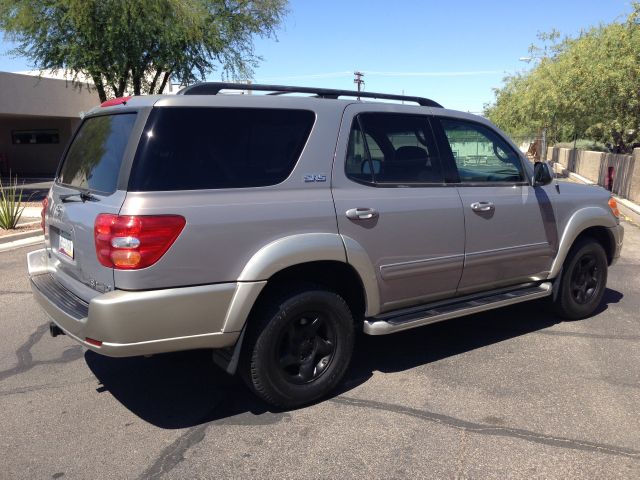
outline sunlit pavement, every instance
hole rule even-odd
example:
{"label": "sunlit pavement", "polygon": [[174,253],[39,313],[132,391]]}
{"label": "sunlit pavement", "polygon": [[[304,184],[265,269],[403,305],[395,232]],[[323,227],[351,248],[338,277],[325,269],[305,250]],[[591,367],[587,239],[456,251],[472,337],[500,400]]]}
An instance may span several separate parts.
{"label": "sunlit pavement", "polygon": [[131,359],[111,359],[87,352],[66,337],[50,338],[47,319],[30,295],[24,257],[31,247],[0,253],[0,424],[1,478],[399,478],[640,478],[640,228],[628,223],[621,262],[611,269],[604,303],[596,315],[583,321],[560,323],[538,303],[522,305],[438,324],[388,337],[359,337],[354,361],[340,392],[316,405],[289,412],[273,411],[252,397],[237,379],[227,376],[210,364],[210,353],[202,351]]}

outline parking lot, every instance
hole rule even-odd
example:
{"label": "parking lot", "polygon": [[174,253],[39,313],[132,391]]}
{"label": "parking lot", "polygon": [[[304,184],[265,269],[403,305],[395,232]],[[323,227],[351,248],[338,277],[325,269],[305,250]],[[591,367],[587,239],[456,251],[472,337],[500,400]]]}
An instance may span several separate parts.
{"label": "parking lot", "polygon": [[253,398],[240,382],[214,368],[206,351],[160,355],[149,358],[114,359],[87,352],[66,337],[50,338],[47,318],[30,296],[24,256],[32,247],[0,253],[0,438],[1,478],[524,478],[640,478],[640,228],[626,222],[625,246],[619,264],[611,269],[605,300],[595,317],[580,321],[559,322],[538,303],[526,304],[446,322],[387,337],[359,337],[355,359],[339,392],[323,402],[294,411],[275,411]]}

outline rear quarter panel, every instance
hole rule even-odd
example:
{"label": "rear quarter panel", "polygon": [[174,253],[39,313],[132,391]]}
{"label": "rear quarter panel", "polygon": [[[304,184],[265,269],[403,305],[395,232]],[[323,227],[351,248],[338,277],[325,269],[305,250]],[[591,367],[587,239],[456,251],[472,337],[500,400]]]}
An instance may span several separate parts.
{"label": "rear quarter panel", "polygon": [[[120,215],[148,215],[177,214],[186,217],[186,227],[166,254],[154,266],[134,271],[115,270],[114,276],[115,288],[131,290],[163,288],[237,281],[251,258],[265,246],[281,238],[306,233],[326,233],[337,234],[335,211],[331,194],[329,179],[335,144],[343,108],[325,100],[301,104],[278,101],[279,108],[300,108],[313,110],[317,116],[310,136],[292,173],[284,182],[273,186],[249,188],[164,192],[129,192],[120,211]],[[247,107],[265,108],[277,105],[272,99],[255,99]],[[304,177],[311,174],[325,174],[327,182],[305,182]],[[217,101],[220,106],[232,101],[231,106],[238,106],[237,99]],[[247,280],[264,280],[264,278],[252,278]]]}

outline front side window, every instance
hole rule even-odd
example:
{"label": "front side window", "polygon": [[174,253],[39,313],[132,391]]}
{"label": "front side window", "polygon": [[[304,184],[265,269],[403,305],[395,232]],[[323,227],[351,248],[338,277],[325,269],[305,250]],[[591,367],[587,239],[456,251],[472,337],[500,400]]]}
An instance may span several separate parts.
{"label": "front side window", "polygon": [[444,183],[444,181],[439,158],[432,137],[427,117],[416,115],[378,113],[364,113],[355,118],[353,122],[348,146],[345,171],[348,177],[358,182],[384,186],[400,186],[416,184]]}
{"label": "front side window", "polygon": [[484,182],[520,182],[525,181],[519,156],[499,135],[483,125],[465,120],[440,118],[439,122],[445,134],[455,161],[461,182],[471,183]]}
{"label": "front side window", "polygon": [[163,107],[152,110],[134,160],[129,182],[129,191],[161,191],[258,187],[279,184],[290,175],[300,156],[308,138],[315,119],[314,112],[303,110],[184,107]]}

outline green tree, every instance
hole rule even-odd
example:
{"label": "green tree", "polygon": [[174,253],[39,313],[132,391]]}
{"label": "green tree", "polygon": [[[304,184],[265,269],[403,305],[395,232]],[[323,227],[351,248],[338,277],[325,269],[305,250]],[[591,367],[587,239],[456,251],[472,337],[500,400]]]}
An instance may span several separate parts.
{"label": "green tree", "polygon": [[541,37],[547,47],[532,47],[532,51],[541,61],[529,72],[506,77],[503,87],[495,90],[495,103],[485,108],[485,114],[503,129],[512,134],[537,131],[545,127],[553,141],[565,141],[584,137],[613,144],[621,150],[628,150],[629,145],[640,140],[640,3],[633,2],[633,11],[625,21],[589,28],[575,38],[565,38],[561,40],[556,32]]}
{"label": "green tree", "polygon": [[253,36],[273,36],[286,12],[287,0],[0,0],[0,29],[18,45],[11,53],[30,59],[39,70],[64,70],[70,72],[76,80],[80,74],[91,77],[102,102],[111,96],[122,96],[127,89],[137,95],[145,93],[151,94],[161,92],[171,79],[185,85],[204,79],[207,74],[220,69],[223,78],[250,78],[252,70],[260,59],[254,52]]}

